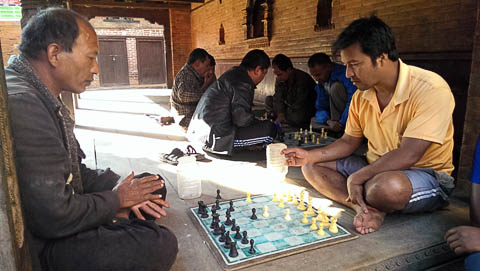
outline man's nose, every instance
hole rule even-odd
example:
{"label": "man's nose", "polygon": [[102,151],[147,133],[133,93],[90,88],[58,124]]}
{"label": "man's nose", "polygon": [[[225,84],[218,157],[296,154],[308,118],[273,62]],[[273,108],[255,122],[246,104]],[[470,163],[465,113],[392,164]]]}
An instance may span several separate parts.
{"label": "man's nose", "polygon": [[94,74],[98,74],[99,72],[99,66],[97,60],[98,59],[95,59],[93,65],[93,66],[91,70],[92,73]]}
{"label": "man's nose", "polygon": [[353,77],[354,74],[352,68],[347,65],[346,68],[346,78],[350,78]]}

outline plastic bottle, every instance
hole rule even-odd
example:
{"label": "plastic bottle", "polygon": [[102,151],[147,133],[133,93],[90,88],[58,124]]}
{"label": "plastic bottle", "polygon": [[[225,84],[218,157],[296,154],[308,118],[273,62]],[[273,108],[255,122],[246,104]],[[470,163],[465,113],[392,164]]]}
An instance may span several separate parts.
{"label": "plastic bottle", "polygon": [[200,173],[198,169],[198,165],[195,157],[186,155],[178,159],[177,172],[177,180],[178,194],[181,199],[192,199],[200,197],[202,193],[201,180]]}

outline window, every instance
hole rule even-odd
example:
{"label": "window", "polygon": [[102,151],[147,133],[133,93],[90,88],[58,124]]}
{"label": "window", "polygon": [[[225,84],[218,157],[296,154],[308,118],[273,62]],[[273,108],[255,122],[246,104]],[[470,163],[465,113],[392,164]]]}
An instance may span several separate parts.
{"label": "window", "polygon": [[245,38],[248,39],[260,38],[261,37],[270,38],[271,31],[272,17],[272,0],[247,0],[247,5],[245,15],[245,24],[244,22],[245,30]]}
{"label": "window", "polygon": [[315,31],[320,31],[326,29],[330,29],[334,27],[333,23],[332,22],[332,0],[318,0],[317,9],[317,14],[315,28],[314,26]]}

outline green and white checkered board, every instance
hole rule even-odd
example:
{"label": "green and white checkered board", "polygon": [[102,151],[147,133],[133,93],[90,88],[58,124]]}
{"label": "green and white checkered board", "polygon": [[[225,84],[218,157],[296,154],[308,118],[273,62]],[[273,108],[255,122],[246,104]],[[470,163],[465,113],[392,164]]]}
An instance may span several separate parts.
{"label": "green and white checkered board", "polygon": [[[213,229],[209,228],[212,221],[211,208],[214,204],[208,206],[209,218],[202,219],[198,213],[198,207],[191,208],[190,211],[194,221],[198,222],[200,230],[206,238],[216,257],[221,259],[220,263],[227,269],[242,268],[257,263],[271,260],[283,255],[288,254],[288,255],[323,246],[332,241],[340,242],[355,238],[357,237],[341,226],[337,224],[338,229],[338,233],[332,233],[328,231],[328,227],[324,227],[325,235],[323,236],[318,235],[317,232],[310,229],[311,224],[304,224],[300,222],[303,217],[302,213],[295,205],[285,202],[285,208],[278,207],[278,202],[272,202],[273,196],[257,196],[252,198],[253,203],[247,203],[245,198],[232,201],[235,211],[231,213],[231,219],[236,219],[236,225],[240,227],[240,233],[246,230],[248,239],[254,239],[255,254],[249,254],[250,244],[242,244],[240,239],[234,240],[235,231],[231,231],[231,226],[225,226],[227,232],[230,230],[230,236],[233,241],[237,241],[238,257],[233,258],[229,257],[229,249],[224,248],[223,243],[218,241],[220,235],[213,235]],[[229,207],[229,201],[225,201],[220,203],[221,210],[217,210],[221,225],[226,221],[226,211]],[[286,207],[290,209],[291,222],[284,219]],[[252,208],[256,208],[258,220],[252,220],[250,217],[252,213]],[[268,211],[270,215],[268,218],[263,217],[263,210],[264,206],[268,206]],[[311,216],[309,220],[311,223]]]}

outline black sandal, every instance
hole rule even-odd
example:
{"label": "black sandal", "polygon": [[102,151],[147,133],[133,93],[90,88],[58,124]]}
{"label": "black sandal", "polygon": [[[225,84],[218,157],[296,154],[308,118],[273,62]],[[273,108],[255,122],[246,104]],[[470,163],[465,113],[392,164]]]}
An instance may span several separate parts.
{"label": "black sandal", "polygon": [[185,154],[185,153],[179,149],[178,148],[174,148],[170,153],[166,154],[160,154],[160,160],[163,162],[165,162],[173,165],[177,165],[178,163],[178,159],[186,155]]}
{"label": "black sandal", "polygon": [[204,154],[198,153],[192,145],[188,145],[186,151],[185,155],[194,156],[196,159],[196,161],[203,161],[208,160],[210,159],[206,159]]}

